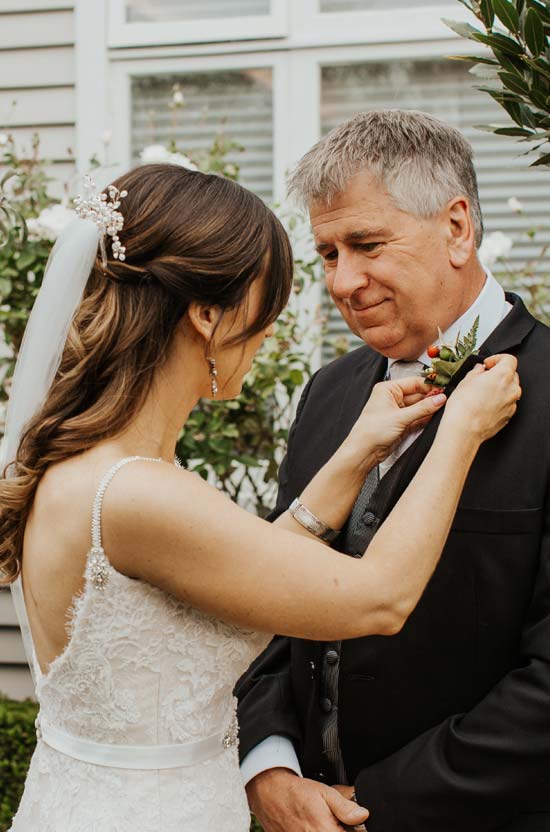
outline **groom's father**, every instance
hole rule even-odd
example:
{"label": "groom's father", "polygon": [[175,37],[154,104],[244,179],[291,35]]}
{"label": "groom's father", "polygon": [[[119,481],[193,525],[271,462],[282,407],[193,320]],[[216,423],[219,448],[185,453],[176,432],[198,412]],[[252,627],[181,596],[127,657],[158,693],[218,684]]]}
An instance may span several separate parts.
{"label": "groom's father", "polygon": [[[347,435],[376,382],[388,376],[419,372],[430,360],[425,352],[443,329],[445,343],[467,333],[479,316],[479,356],[470,358],[448,387],[449,394],[474,362],[495,353],[516,354],[524,393],[516,417],[507,428],[482,447],[473,466],[440,563],[419,604],[400,633],[392,637],[371,637],[330,644],[277,637],[239,684],[242,768],[250,803],[267,832],[326,832],[342,828],[323,797],[332,785],[370,809],[368,832],[550,832],[550,331],[530,315],[517,295],[506,295],[476,258],[483,228],[470,147],[459,132],[426,114],[393,110],[361,114],[326,136],[298,163],[290,187],[308,206],[317,247],[323,259],[328,289],[344,320],[366,344],[317,372],[303,394],[280,475],[280,489],[275,516],[286,509]],[[416,472],[438,428],[436,417],[420,435],[409,437],[367,481],[335,548],[359,557]],[[425,515],[425,534],[430,535],[430,514]]]}

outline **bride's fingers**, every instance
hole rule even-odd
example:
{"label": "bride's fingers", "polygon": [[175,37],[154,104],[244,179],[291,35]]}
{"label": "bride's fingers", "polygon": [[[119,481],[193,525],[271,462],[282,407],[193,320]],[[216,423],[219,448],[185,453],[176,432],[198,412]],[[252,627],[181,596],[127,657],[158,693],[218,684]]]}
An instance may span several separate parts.
{"label": "bride's fingers", "polygon": [[404,396],[415,394],[421,394],[426,395],[433,389],[432,385],[426,383],[421,376],[411,376],[400,379],[391,381],[390,384],[399,386]]}
{"label": "bride's fingers", "polygon": [[418,393],[409,394],[404,396],[403,401],[403,406],[408,407],[424,399],[427,394]]}
{"label": "bride's fingers", "polygon": [[403,425],[409,427],[418,422],[427,420],[446,403],[447,399],[445,394],[440,393],[434,396],[424,396],[422,400],[406,408],[402,408],[400,412]]}
{"label": "bride's fingers", "polygon": [[515,372],[517,368],[517,359],[513,356],[509,354],[498,354],[496,355],[492,355],[485,359],[484,364],[487,369],[491,369],[498,364],[501,364],[505,367]]}

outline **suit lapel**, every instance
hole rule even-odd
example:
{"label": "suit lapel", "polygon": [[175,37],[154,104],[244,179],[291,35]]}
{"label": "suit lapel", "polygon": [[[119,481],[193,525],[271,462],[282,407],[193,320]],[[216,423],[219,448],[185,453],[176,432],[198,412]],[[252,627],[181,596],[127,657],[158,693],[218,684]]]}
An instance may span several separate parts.
{"label": "suit lapel", "polygon": [[363,360],[357,364],[344,393],[339,413],[335,421],[332,437],[332,443],[335,450],[342,443],[359,417],[366,403],[372,392],[373,386],[384,378],[387,366],[387,358],[366,347]]}
{"label": "suit lapel", "polygon": [[[536,319],[528,312],[521,299],[516,295],[507,292],[506,298],[512,305],[510,312],[482,345],[477,356],[470,356],[465,362],[446,388],[446,392],[449,397],[464,377],[476,364],[484,361],[486,357],[504,352],[512,352],[527,336],[536,324]],[[440,410],[432,419],[418,438],[403,456],[401,474],[394,484],[393,492],[385,502],[382,520],[388,515],[410,483],[432,445],[443,414]]]}

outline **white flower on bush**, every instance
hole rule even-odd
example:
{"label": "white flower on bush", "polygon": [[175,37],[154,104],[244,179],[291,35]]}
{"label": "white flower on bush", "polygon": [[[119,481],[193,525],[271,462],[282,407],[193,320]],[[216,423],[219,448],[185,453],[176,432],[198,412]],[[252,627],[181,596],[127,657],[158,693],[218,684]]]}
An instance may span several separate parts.
{"label": "white flower on bush", "polygon": [[43,209],[38,217],[27,220],[27,226],[30,239],[35,240],[44,240],[55,241],[60,233],[75,216],[75,212],[60,204],[56,204],[47,208]]}
{"label": "white flower on bush", "polygon": [[141,151],[140,158],[142,164],[154,164],[161,163],[178,165],[194,171],[198,170],[197,166],[184,154],[179,152],[173,153],[168,150],[164,145],[158,144],[148,146]]}
{"label": "white flower on bush", "polygon": [[2,147],[8,144],[9,138],[7,134],[5,133],[0,133],[0,147]]}
{"label": "white flower on bush", "polygon": [[514,212],[519,214],[523,212],[524,208],[523,204],[515,197],[509,198],[507,203],[510,210]]}
{"label": "white flower on bush", "polygon": [[478,256],[480,260],[487,268],[491,268],[495,264],[497,260],[505,258],[509,255],[513,245],[512,239],[500,231],[496,231],[485,236],[481,245],[478,251]]}

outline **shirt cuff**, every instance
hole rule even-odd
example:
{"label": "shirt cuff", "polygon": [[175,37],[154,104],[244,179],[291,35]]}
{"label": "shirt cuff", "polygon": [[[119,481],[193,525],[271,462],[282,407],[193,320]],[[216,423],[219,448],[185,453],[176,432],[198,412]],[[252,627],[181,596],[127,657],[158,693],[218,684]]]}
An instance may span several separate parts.
{"label": "shirt cuff", "polygon": [[248,784],[254,777],[263,771],[273,768],[280,767],[289,769],[301,777],[302,773],[293,743],[288,737],[281,735],[271,735],[254,747],[242,760],[240,768],[244,786]]}

